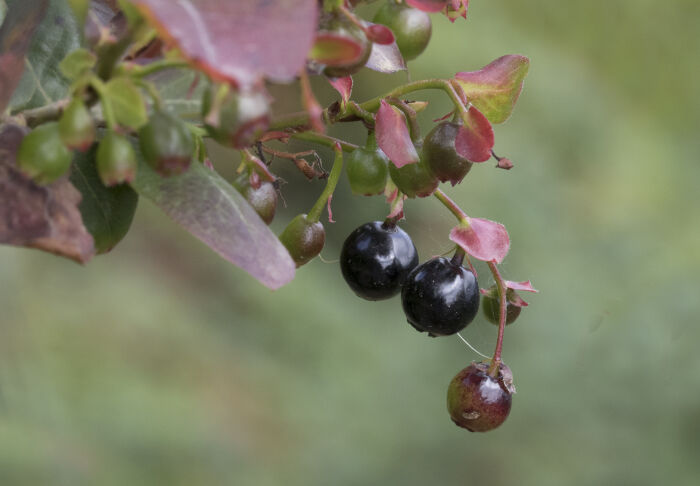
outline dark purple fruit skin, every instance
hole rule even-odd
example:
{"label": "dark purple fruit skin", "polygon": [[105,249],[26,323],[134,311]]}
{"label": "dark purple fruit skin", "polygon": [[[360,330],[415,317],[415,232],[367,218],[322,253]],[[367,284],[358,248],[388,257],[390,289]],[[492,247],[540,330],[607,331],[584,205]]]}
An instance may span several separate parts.
{"label": "dark purple fruit skin", "polygon": [[433,174],[442,182],[450,181],[453,186],[460,183],[472,167],[472,163],[457,153],[455,147],[455,141],[460,125],[452,122],[442,122],[433,128],[426,137],[424,141],[422,151],[423,156],[422,158]]}
{"label": "dark purple fruit skin", "polygon": [[[499,326],[500,314],[500,303],[497,289],[490,291],[492,292],[482,297],[482,308],[484,316],[492,323]],[[522,307],[510,303],[510,297],[514,292],[511,288],[506,293],[507,298],[506,315],[506,325],[513,323],[521,313]]]}
{"label": "dark purple fruit skin", "polygon": [[409,323],[420,332],[428,332],[430,336],[442,336],[454,334],[465,328],[475,317],[478,311],[480,299],[478,283],[473,273],[462,266],[443,257],[437,257],[418,266],[407,276],[402,289],[402,307]]}
{"label": "dark purple fruit skin", "polygon": [[505,384],[501,372],[496,379],[488,375],[488,363],[473,363],[458,373],[449,384],[447,396],[447,406],[451,419],[455,424],[472,432],[484,432],[495,429],[503,423],[510,413],[512,402],[512,395]]}
{"label": "dark purple fruit skin", "polygon": [[350,287],[361,298],[372,301],[388,299],[399,293],[401,285],[411,270],[417,266],[419,262],[417,251],[409,235],[396,225],[388,225],[379,221],[375,221],[363,225],[357,228],[348,236],[343,245],[340,258],[340,265],[343,276]]}
{"label": "dark purple fruit skin", "polygon": [[292,220],[279,236],[280,240],[289,252],[297,267],[304,265],[319,254],[323,248],[325,243],[325,230],[322,224],[318,221],[314,222],[309,221],[306,214],[299,214]]}

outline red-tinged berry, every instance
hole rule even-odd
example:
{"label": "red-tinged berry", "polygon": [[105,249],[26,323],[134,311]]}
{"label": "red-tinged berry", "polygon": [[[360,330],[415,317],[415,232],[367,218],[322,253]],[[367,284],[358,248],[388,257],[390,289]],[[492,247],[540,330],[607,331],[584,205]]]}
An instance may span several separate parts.
{"label": "red-tinged berry", "polygon": [[202,103],[202,113],[205,125],[212,138],[222,145],[240,149],[252,145],[267,129],[269,125],[269,102],[267,94],[263,91],[235,91],[218,88],[205,92]]}
{"label": "red-tinged berry", "polygon": [[359,46],[360,50],[359,56],[350,62],[343,64],[330,66],[326,66],[323,72],[326,76],[333,77],[344,77],[354,74],[364,67],[371,54],[372,48],[372,42],[368,40],[362,29],[343,16],[332,15],[322,21],[319,31],[320,36],[326,33],[334,36],[346,38],[354,44]]}
{"label": "red-tinged berry", "polygon": [[130,141],[125,136],[110,130],[100,141],[98,146],[96,158],[97,169],[100,179],[105,186],[109,187],[124,183],[132,182],[135,177],[138,165],[134,149]]}
{"label": "red-tinged berry", "polygon": [[317,221],[309,221],[306,214],[299,214],[290,222],[280,235],[279,239],[289,252],[297,267],[304,265],[319,254],[323,248],[325,243],[325,230],[322,224]]}
{"label": "red-tinged berry", "polygon": [[[499,326],[500,312],[500,295],[497,286],[493,285],[482,297],[482,307],[483,313],[489,322]],[[506,324],[512,324],[519,316],[522,309],[522,305],[515,305],[523,299],[518,299],[517,293],[512,289],[508,289],[506,293]]]}
{"label": "red-tinged berry", "polygon": [[515,390],[512,384],[512,375],[509,368],[502,363],[494,378],[488,374],[489,364],[474,362],[466,368],[460,371],[449,384],[447,396],[447,407],[451,418],[455,424],[472,432],[485,432],[499,427],[506,419],[510,413],[512,402],[512,395]]}
{"label": "red-tinged berry", "polygon": [[234,187],[245,197],[248,202],[255,210],[264,222],[269,225],[273,220],[275,215],[278,198],[277,190],[272,182],[264,181],[260,181],[257,188],[250,184],[250,178],[248,174],[243,174],[234,181]]}
{"label": "red-tinged berry", "polygon": [[435,176],[442,182],[448,181],[455,185],[461,182],[472,167],[472,163],[457,153],[455,147],[455,140],[458,131],[461,125],[453,122],[446,121],[439,124],[432,129],[426,137],[423,144],[421,158]]}
{"label": "red-tinged berry", "polygon": [[139,130],[139,140],[141,151],[146,162],[157,172],[163,176],[177,175],[187,170],[191,162],[195,148],[194,138],[187,124],[174,115],[161,111],[156,111],[150,118],[147,124]]}
{"label": "red-tinged berry", "polygon": [[94,120],[84,103],[79,99],[74,99],[66,108],[60,118],[58,123],[59,131],[62,141],[68,148],[81,151],[87,151],[96,139],[96,132]]}

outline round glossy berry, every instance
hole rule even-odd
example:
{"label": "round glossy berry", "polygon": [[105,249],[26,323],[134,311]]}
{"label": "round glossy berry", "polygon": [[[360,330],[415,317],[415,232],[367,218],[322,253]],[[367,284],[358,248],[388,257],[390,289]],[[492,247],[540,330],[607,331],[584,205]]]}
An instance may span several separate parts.
{"label": "round glossy berry", "polygon": [[441,336],[455,334],[468,325],[476,316],[479,306],[479,289],[477,281],[473,273],[462,266],[460,262],[442,257],[437,257],[418,266],[410,273],[404,282],[401,295],[403,308],[408,321],[418,331],[427,332],[432,336]]}
{"label": "round glossy berry", "polygon": [[319,254],[323,248],[325,243],[325,230],[322,224],[318,221],[314,222],[309,221],[306,214],[299,214],[290,222],[280,235],[279,239],[289,252],[297,267],[304,265]]}
{"label": "round glossy berry", "polygon": [[[483,313],[488,320],[495,325],[499,325],[500,313],[500,294],[497,287],[494,286],[489,289],[487,293],[482,296],[482,307]],[[522,307],[514,304],[516,295],[514,290],[508,289],[506,293],[506,324],[510,324],[516,320],[520,314]]]}
{"label": "round glossy berry", "polygon": [[164,176],[176,175],[185,171],[190,165],[195,147],[193,136],[186,124],[174,115],[161,111],[156,111],[150,118],[148,123],[139,130],[139,140],[141,151],[146,161],[155,171]]}
{"label": "round glossy berry", "polygon": [[394,34],[397,45],[402,55],[405,60],[412,60],[419,56],[425,49],[430,41],[432,30],[432,26],[430,17],[428,13],[404,5],[400,5],[392,1],[387,1],[377,12],[372,22],[384,25],[390,28]]}
{"label": "round glossy berry", "polygon": [[348,236],[343,245],[340,258],[341,271],[347,283],[358,296],[365,299],[374,301],[387,299],[399,293],[403,282],[411,270],[417,266],[419,261],[417,251],[409,235],[397,226],[376,221],[359,226]]}
{"label": "round glossy berry", "polygon": [[72,153],[64,144],[61,138],[57,122],[50,122],[39,126],[23,138],[17,154],[17,162],[21,171],[39,184],[47,184],[53,182],[66,173],[72,163]]}
{"label": "round glossy berry", "polygon": [[96,131],[94,121],[89,111],[81,99],[74,99],[66,108],[60,118],[58,124],[60,136],[64,144],[69,148],[81,151],[85,151],[90,148],[96,137]]}
{"label": "round glossy berry", "polygon": [[438,179],[435,177],[425,163],[421,161],[398,168],[393,163],[389,165],[389,172],[392,179],[401,192],[410,198],[419,197],[427,197],[433,194],[439,183]]}
{"label": "round glossy berry", "polygon": [[221,87],[216,88],[205,92],[202,103],[204,123],[209,133],[216,141],[225,146],[236,148],[244,148],[253,144],[267,129],[269,125],[269,100],[264,91],[228,91],[221,97]]}
{"label": "round glossy berry", "polygon": [[381,149],[375,148],[358,148],[349,154],[346,159],[346,169],[351,189],[354,195],[374,195],[383,193],[388,177],[388,159]]}
{"label": "round glossy berry", "polygon": [[473,363],[458,373],[449,384],[447,396],[447,407],[451,418],[455,424],[472,432],[485,432],[496,428],[504,422],[510,413],[514,389],[512,385],[512,376],[509,369],[505,365],[501,365],[496,377],[488,375],[488,363]]}
{"label": "round glossy berry", "polygon": [[325,67],[323,72],[326,76],[333,77],[344,77],[354,74],[364,67],[371,54],[372,48],[372,44],[367,38],[361,28],[355,25],[343,16],[332,15],[322,21],[319,34],[323,35],[325,33],[344,38],[349,40],[360,48],[360,52],[359,56],[350,62],[332,66],[330,65]]}
{"label": "round glossy berry", "polygon": [[278,197],[277,190],[271,182],[265,181],[261,181],[257,188],[253,187],[250,182],[250,178],[247,174],[243,174],[234,181],[234,185],[239,192],[245,197],[248,202],[255,210],[264,222],[269,225],[273,220],[275,215]]}
{"label": "round glossy berry", "polygon": [[105,186],[109,187],[124,183],[133,181],[138,167],[135,153],[132,145],[126,137],[110,130],[100,141],[98,147],[96,157],[96,163],[97,169],[100,179]]}
{"label": "round glossy berry", "polygon": [[433,174],[442,182],[450,181],[454,185],[459,184],[472,167],[472,163],[457,153],[455,147],[455,141],[460,125],[452,122],[447,121],[439,124],[433,128],[425,138],[422,149],[422,158]]}

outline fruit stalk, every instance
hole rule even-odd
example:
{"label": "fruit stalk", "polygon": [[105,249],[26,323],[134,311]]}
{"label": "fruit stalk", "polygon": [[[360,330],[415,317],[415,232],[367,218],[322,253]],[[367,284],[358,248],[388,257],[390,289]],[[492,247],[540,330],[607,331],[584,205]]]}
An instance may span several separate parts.
{"label": "fruit stalk", "polygon": [[451,199],[440,189],[435,189],[434,195],[445,207],[451,211],[454,216],[458,219],[460,223],[468,224],[468,217],[466,213]]}
{"label": "fruit stalk", "polygon": [[335,156],[333,166],[330,173],[324,190],[309,212],[307,218],[309,222],[318,222],[322,212],[327,203],[328,200],[332,195],[336,187],[342,173],[343,161],[343,152],[340,144],[336,143],[334,148]]}
{"label": "fruit stalk", "polygon": [[498,288],[500,301],[499,322],[499,326],[496,346],[492,360],[487,373],[492,377],[496,377],[500,368],[503,338],[506,322],[507,300],[507,290],[505,282],[502,277],[495,262],[487,262],[496,282]]}

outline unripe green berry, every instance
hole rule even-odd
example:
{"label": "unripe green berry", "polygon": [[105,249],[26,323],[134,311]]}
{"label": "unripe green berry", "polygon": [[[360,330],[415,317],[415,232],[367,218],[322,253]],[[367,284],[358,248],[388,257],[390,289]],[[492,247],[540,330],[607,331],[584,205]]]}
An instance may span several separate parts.
{"label": "unripe green berry", "polygon": [[[490,322],[496,325],[499,325],[500,317],[500,295],[497,286],[493,285],[482,297],[482,307],[484,315]],[[523,307],[513,304],[517,295],[513,289],[508,289],[506,293],[506,298],[507,302],[506,307],[506,324],[512,324],[519,316]]]}
{"label": "unripe green berry", "polygon": [[130,141],[124,136],[110,130],[100,141],[97,150],[96,161],[97,169],[100,179],[105,186],[109,187],[124,183],[133,181],[137,170],[138,165],[134,149]]}
{"label": "unripe green berry", "polygon": [[202,104],[202,113],[206,128],[214,140],[227,147],[244,148],[253,144],[267,129],[269,125],[269,101],[267,95],[261,91],[240,92],[232,91],[228,92],[223,99],[215,104],[216,91],[221,88],[217,87],[205,92]]}
{"label": "unripe green berry", "polygon": [[17,155],[17,164],[22,172],[39,184],[48,184],[56,180],[66,173],[72,163],[72,153],[65,145],[61,139],[57,122],[50,122],[39,126],[25,136],[20,145]]}
{"label": "unripe green berry", "polygon": [[355,25],[343,16],[331,15],[327,20],[323,21],[320,30],[321,33],[328,32],[338,36],[347,38],[359,45],[361,49],[361,55],[355,60],[345,65],[327,66],[322,73],[330,77],[344,77],[354,74],[364,67],[371,54],[372,48],[372,42],[369,41],[362,29]]}
{"label": "unripe green berry", "polygon": [[346,158],[346,169],[351,189],[354,195],[370,195],[381,194],[384,190],[388,177],[388,165],[389,161],[387,157],[381,149],[375,148],[358,148],[349,154]]}
{"label": "unripe green berry", "polygon": [[277,190],[271,182],[265,181],[260,181],[257,188],[250,184],[250,178],[248,174],[243,174],[234,181],[233,185],[239,191],[267,225],[271,223],[275,215],[278,197]]}
{"label": "unripe green berry", "polygon": [[191,162],[195,146],[193,136],[186,123],[175,116],[163,111],[156,111],[150,118],[148,123],[139,130],[139,139],[141,151],[146,162],[157,172],[163,176],[177,175],[187,170]]}
{"label": "unripe green berry", "polygon": [[76,98],[67,106],[58,122],[60,136],[64,144],[69,148],[81,151],[85,151],[90,148],[96,137],[95,123],[89,111],[82,100]]}
{"label": "unripe green berry", "polygon": [[419,56],[425,49],[430,41],[432,30],[431,20],[429,14],[420,10],[403,5],[396,4],[394,1],[389,1],[382,6],[377,12],[372,22],[384,25],[390,28],[394,34],[397,45],[402,55],[405,60],[411,60]]}
{"label": "unripe green berry", "polygon": [[319,254],[323,248],[325,243],[325,230],[323,226],[320,222],[310,222],[305,214],[299,214],[292,220],[279,236],[279,239],[289,252],[297,267],[304,265]]}
{"label": "unripe green berry", "polygon": [[433,194],[439,183],[438,179],[435,177],[425,163],[421,161],[398,168],[393,163],[389,165],[389,172],[392,179],[401,192],[410,198],[419,197],[427,197]]}

